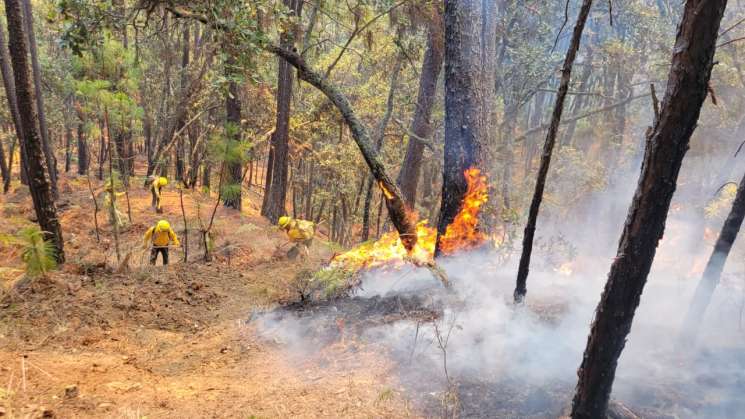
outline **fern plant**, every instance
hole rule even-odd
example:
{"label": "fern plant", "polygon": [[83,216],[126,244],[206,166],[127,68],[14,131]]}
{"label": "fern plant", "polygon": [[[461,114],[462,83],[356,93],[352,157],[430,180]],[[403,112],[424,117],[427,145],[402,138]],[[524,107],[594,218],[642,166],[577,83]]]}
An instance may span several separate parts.
{"label": "fern plant", "polygon": [[6,245],[13,245],[19,247],[21,258],[25,265],[25,271],[28,276],[35,277],[43,275],[56,267],[55,249],[51,241],[45,240],[43,232],[36,226],[31,226],[19,230],[14,236],[6,235],[1,235],[0,240]]}

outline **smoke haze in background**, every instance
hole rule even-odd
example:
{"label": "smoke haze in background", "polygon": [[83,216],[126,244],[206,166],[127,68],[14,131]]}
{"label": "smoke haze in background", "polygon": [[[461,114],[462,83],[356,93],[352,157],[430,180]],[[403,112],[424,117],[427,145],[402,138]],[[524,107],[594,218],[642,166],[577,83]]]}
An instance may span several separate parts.
{"label": "smoke haze in background", "polygon": [[[515,254],[502,264],[494,251],[475,251],[440,260],[452,283],[452,293],[445,292],[427,270],[405,267],[398,271],[366,273],[357,296],[360,300],[396,296],[421,299],[422,304],[442,314],[437,322],[440,338],[450,334],[445,352],[439,347],[433,323],[404,320],[367,327],[360,332],[361,342],[382,345],[397,363],[401,382],[413,391],[407,396],[424,400],[425,409],[436,409],[437,399],[433,394],[447,389],[442,356],[447,353],[448,374],[457,389],[462,417],[541,417],[558,416],[570,402],[591,322],[611,263],[638,177],[639,160],[625,164],[624,173],[618,174],[606,190],[577,205],[583,222],[572,216],[563,223],[550,215],[539,220],[538,231],[544,239],[559,234],[575,248],[573,261],[562,254],[552,254],[551,246],[536,251],[528,283],[528,306],[516,309],[511,304],[518,258]],[[703,238],[705,226],[718,233],[722,220],[705,222],[701,209],[722,181],[739,179],[742,165],[728,152],[718,156],[692,156],[685,161],[663,239],[661,243],[625,349],[620,359],[612,396],[646,417],[655,417],[736,418],[745,410],[745,325],[743,315],[742,245],[736,244],[703,324],[697,348],[681,348],[676,337],[714,242]],[[335,312],[299,317],[281,310],[259,315],[255,323],[264,336],[278,338],[293,354],[310,354],[329,342],[318,338],[319,331],[333,329]]]}

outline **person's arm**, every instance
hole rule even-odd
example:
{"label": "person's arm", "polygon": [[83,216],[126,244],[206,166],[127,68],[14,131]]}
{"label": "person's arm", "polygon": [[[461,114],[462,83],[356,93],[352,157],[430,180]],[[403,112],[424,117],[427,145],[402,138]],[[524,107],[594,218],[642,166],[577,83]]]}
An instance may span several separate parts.
{"label": "person's arm", "polygon": [[178,238],[176,234],[173,230],[174,229],[170,229],[169,232],[169,236],[172,241],[173,241],[175,246],[180,246],[180,243]]}
{"label": "person's arm", "polygon": [[154,227],[150,227],[146,232],[143,238],[143,247],[146,248],[152,237],[154,231]]}

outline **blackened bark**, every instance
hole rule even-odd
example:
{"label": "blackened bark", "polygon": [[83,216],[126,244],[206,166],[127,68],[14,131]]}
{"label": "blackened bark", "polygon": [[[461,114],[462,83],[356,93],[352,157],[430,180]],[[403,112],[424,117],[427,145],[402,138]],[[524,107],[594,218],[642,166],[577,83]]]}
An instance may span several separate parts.
{"label": "blackened bark", "polygon": [[463,199],[467,190],[465,170],[482,165],[482,148],[491,142],[492,112],[494,105],[496,66],[496,20],[497,2],[489,0],[475,1],[446,0],[444,16],[445,38],[444,42],[445,126],[443,180],[436,255],[440,249],[440,239],[461,208]]}
{"label": "blackened bark", "polygon": [[624,347],[659,241],[663,234],[667,215],[681,165],[707,93],[707,87],[711,74],[718,31],[727,0],[689,0],[685,2],[683,18],[678,28],[668,79],[667,88],[659,119],[648,139],[637,190],[632,201],[617,252],[593,322],[582,362],[578,372],[579,379],[573,402],[571,417],[575,419],[603,417],[607,408],[618,360]]}
{"label": "blackened bark", "polygon": [[[5,38],[5,28],[0,18],[0,70],[2,74],[3,81],[9,108],[12,118],[17,138],[19,139],[23,138],[23,133],[20,116],[17,105],[16,93],[14,76],[11,67],[11,61],[7,47],[8,44]],[[22,183],[27,184],[25,150],[23,146],[20,146],[20,152],[21,156],[20,160],[21,176]],[[10,187],[8,182],[4,187]]]}
{"label": "blackened bark", "polygon": [[88,173],[89,161],[89,154],[87,142],[85,135],[84,123],[81,121],[79,121],[77,127],[77,143],[78,165],[78,175],[84,175]]}
{"label": "blackened bark", "polygon": [[[188,88],[188,69],[190,58],[190,45],[189,22],[185,22],[182,35],[182,58],[180,71],[181,73],[180,85],[183,92]],[[184,157],[186,153],[185,146],[184,136],[183,134],[178,137],[176,148],[176,171],[175,180],[185,181],[185,164]],[[181,130],[183,128],[185,123],[186,113],[181,115],[181,120],[178,121],[177,130]]]}
{"label": "blackened bark", "polygon": [[38,57],[35,34],[33,26],[33,17],[30,0],[21,0],[24,14],[23,18],[25,26],[32,66],[32,72],[36,104],[38,112],[39,127],[46,164],[49,172],[52,194],[55,199],[58,197],[57,182],[57,174],[56,159],[53,153],[48,130],[46,119],[44,102],[41,83],[41,70]]}
{"label": "blackened bark", "polygon": [[[433,105],[435,101],[438,79],[442,68],[444,43],[440,20],[429,31],[427,47],[424,57],[420,76],[417,103],[410,130],[416,137],[410,136],[402,166],[397,181],[407,205],[413,209],[415,205],[425,145],[418,138],[429,139],[432,134],[431,117]],[[442,19],[438,13],[438,20]]]}
{"label": "blackened bark", "polygon": [[11,176],[8,163],[6,160],[4,149],[0,141],[0,172],[2,173],[3,181],[3,193],[7,193],[10,186]]}
{"label": "blackened bark", "polygon": [[389,215],[405,247],[409,250],[413,249],[417,240],[415,223],[409,215],[400,191],[397,186],[387,174],[383,165],[374,149],[374,145],[371,141],[367,127],[359,120],[346,96],[319,73],[310,68],[302,57],[295,52],[286,50],[273,45],[266,45],[265,49],[285,59],[297,69],[299,78],[309,83],[324,93],[339,110],[350,129],[353,137],[378,185],[384,193]]}
{"label": "blackened bark", "polygon": [[[587,46],[587,53],[583,63],[583,67],[578,86],[580,91],[584,92],[587,91],[588,83],[592,70],[592,51],[591,44]],[[563,146],[572,146],[577,121],[569,123],[562,138],[560,145]],[[572,105],[572,115],[575,116],[579,115],[586,105],[587,95],[579,95],[574,98]]]}
{"label": "blackened bark", "polygon": [[592,6],[592,0],[583,0],[574,29],[570,45],[567,51],[562,69],[562,75],[547,136],[545,141],[535,188],[524,233],[522,252],[519,264],[514,298],[515,302],[522,302],[527,292],[526,284],[528,275],[534,235],[541,202],[554,147],[571,77],[572,68],[580,45],[583,30]]}
{"label": "blackened bark", "polygon": [[692,302],[683,325],[683,337],[687,343],[692,343],[697,336],[699,328],[720,278],[728,256],[745,218],[745,174],[738,187],[736,195],[730,211],[724,223],[702,276],[694,294]]}
{"label": "blackened bark", "polygon": [[[289,122],[291,111],[291,103],[293,91],[294,73],[291,65],[285,60],[278,56],[278,84],[276,97],[277,107],[277,115],[275,129],[271,137],[271,148],[267,166],[266,182],[267,186],[262,205],[261,214],[269,219],[272,223],[276,223],[280,216],[286,215],[286,200],[288,180],[289,146]],[[296,29],[282,33],[279,47],[288,50],[292,49],[295,43],[296,34],[300,32]],[[300,19],[303,0],[284,0],[284,5]]]}
{"label": "blackened bark", "polygon": [[68,123],[66,121],[65,126],[65,168],[64,170],[66,174],[70,171],[72,156],[72,131]]}
{"label": "blackened bark", "polygon": [[21,147],[25,149],[27,172],[29,179],[29,187],[38,221],[46,239],[51,241],[55,249],[55,258],[59,263],[63,263],[65,258],[63,247],[63,240],[61,228],[57,217],[45,160],[41,138],[37,126],[37,114],[28,59],[28,43],[24,30],[20,0],[5,0],[5,4],[9,35],[9,47],[13,70],[15,83],[17,104],[20,116],[22,130],[24,134],[21,138]]}

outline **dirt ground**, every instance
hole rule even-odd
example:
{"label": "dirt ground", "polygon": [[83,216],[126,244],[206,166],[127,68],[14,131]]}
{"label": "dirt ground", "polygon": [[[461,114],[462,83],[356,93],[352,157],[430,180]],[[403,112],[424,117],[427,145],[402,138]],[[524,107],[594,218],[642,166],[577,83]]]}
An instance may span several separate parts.
{"label": "dirt ground", "polygon": [[[257,215],[257,195],[249,191],[242,214],[218,207],[214,230],[216,236],[213,262],[202,262],[197,212],[206,225],[216,197],[190,191],[184,193],[183,200],[189,228],[189,264],[182,263],[183,251],[172,251],[172,265],[151,267],[146,264],[147,255],[140,249],[142,233],[161,217],[169,220],[184,241],[184,227],[178,191],[170,185],[165,191],[163,216],[152,212],[148,192],[139,186],[132,186],[129,199],[133,222],[120,236],[120,255],[126,264],[117,261],[113,235],[104,212],[98,212],[101,242],[96,241],[92,202],[85,178],[62,177],[60,205],[68,262],[63,269],[32,281],[23,279],[18,253],[6,245],[0,252],[1,281],[0,298],[0,417],[19,418],[56,417],[60,418],[273,417],[419,417],[391,373],[392,365],[376,351],[363,348],[349,352],[342,341],[312,359],[297,359],[283,350],[282,342],[268,342],[258,337],[248,320],[252,311],[294,299],[293,278],[300,269],[317,268],[332,255],[322,239],[316,241],[309,261],[288,261],[280,257],[286,247],[282,234]],[[0,232],[10,234],[31,223],[33,217],[27,192],[20,188],[0,200]],[[123,214],[128,212],[122,199]]]}

